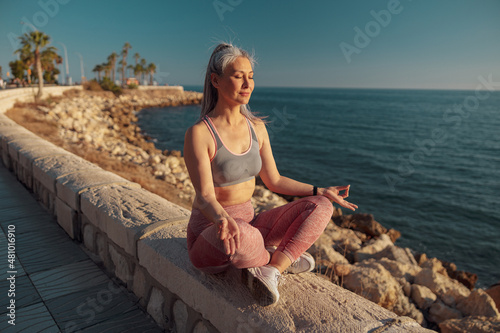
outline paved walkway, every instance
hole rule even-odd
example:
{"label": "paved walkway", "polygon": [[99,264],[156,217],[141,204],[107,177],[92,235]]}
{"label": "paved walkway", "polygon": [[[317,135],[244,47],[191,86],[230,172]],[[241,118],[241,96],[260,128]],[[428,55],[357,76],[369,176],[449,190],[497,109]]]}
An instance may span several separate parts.
{"label": "paved walkway", "polygon": [[[9,171],[0,163],[0,319],[0,332],[162,332],[149,315],[139,308],[136,297],[125,289],[118,286],[96,265],[82,249],[79,243],[72,240],[56,222],[53,217],[41,207],[27,189],[23,187]],[[8,257],[9,243],[7,235],[10,228],[15,228],[15,259],[10,262]],[[9,304],[15,300],[15,326],[9,324]]]}

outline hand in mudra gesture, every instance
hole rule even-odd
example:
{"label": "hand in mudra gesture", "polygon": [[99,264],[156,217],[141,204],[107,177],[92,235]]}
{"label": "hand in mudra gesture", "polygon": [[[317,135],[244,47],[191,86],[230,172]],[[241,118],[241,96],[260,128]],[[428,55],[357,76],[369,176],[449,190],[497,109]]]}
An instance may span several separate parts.
{"label": "hand in mudra gesture", "polygon": [[343,199],[348,198],[350,185],[345,186],[332,186],[325,188],[318,189],[318,194],[325,196],[334,202],[335,202],[341,206],[350,209],[354,211],[358,206]]}
{"label": "hand in mudra gesture", "polygon": [[239,228],[237,224],[233,218],[229,217],[222,217],[216,222],[217,228],[217,232],[218,238],[222,240],[224,245],[224,249],[227,255],[232,255],[235,253],[236,249],[238,249],[240,241],[240,233]]}

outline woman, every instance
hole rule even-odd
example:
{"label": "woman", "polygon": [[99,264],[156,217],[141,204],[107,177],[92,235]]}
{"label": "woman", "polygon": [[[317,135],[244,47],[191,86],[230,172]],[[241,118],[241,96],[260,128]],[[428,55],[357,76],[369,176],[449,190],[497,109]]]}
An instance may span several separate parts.
{"label": "woman", "polygon": [[[252,114],[247,106],[254,87],[253,74],[253,58],[245,51],[229,44],[220,44],[213,51],[206,72],[200,120],[186,131],[184,151],[186,165],[196,192],[187,234],[189,256],[194,266],[207,273],[220,273],[231,265],[243,270],[244,281],[256,299],[263,305],[275,304],[279,298],[278,281],[284,271],[298,273],[311,271],[314,267],[314,259],[306,251],[324,230],[332,215],[332,200],[344,207],[354,210],[357,206],[344,200],[348,196],[349,186],[334,186],[322,188],[299,182],[280,175],[275,164],[267,131],[264,122]],[[267,188],[276,193],[305,197],[280,207],[255,215],[250,199],[255,191],[255,175],[260,175]]]}

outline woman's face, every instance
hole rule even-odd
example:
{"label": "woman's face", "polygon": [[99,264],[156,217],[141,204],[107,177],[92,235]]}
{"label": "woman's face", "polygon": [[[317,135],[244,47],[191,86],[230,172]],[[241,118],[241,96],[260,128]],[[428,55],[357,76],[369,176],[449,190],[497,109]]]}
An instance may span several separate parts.
{"label": "woman's face", "polygon": [[217,76],[216,74],[212,74],[212,82],[214,86],[218,91],[219,99],[222,100],[232,106],[237,105],[248,104],[252,92],[254,88],[253,71],[249,60],[244,57],[238,57],[235,61],[227,66],[222,76]]}

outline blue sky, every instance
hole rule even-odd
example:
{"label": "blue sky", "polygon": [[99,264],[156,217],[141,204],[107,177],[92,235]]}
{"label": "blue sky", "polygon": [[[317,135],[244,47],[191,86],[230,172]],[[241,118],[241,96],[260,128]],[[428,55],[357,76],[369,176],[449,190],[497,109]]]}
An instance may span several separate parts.
{"label": "blue sky", "polygon": [[229,41],[248,50],[254,50],[258,61],[255,78],[256,85],[268,86],[383,88],[436,89],[474,89],[478,83],[477,77],[492,74],[495,82],[500,81],[500,1],[496,0],[358,0],[326,1],[202,0],[172,1],[168,0],[120,1],[84,0],[0,0],[0,61],[5,79],[9,62],[17,58],[13,53],[16,46],[12,41],[33,26],[49,35],[53,45],[64,55],[61,42],[67,46],[70,74],[75,82],[80,80],[80,62],[77,52],[83,56],[86,78],[94,78],[92,70],[96,64],[103,63],[113,51],[120,52],[124,43],[128,41],[133,47],[129,52],[128,64],[135,62],[132,55],[137,52],[148,62],[154,62],[158,69],[157,80],[171,84],[202,85],[203,73],[212,49],[218,41]]}

